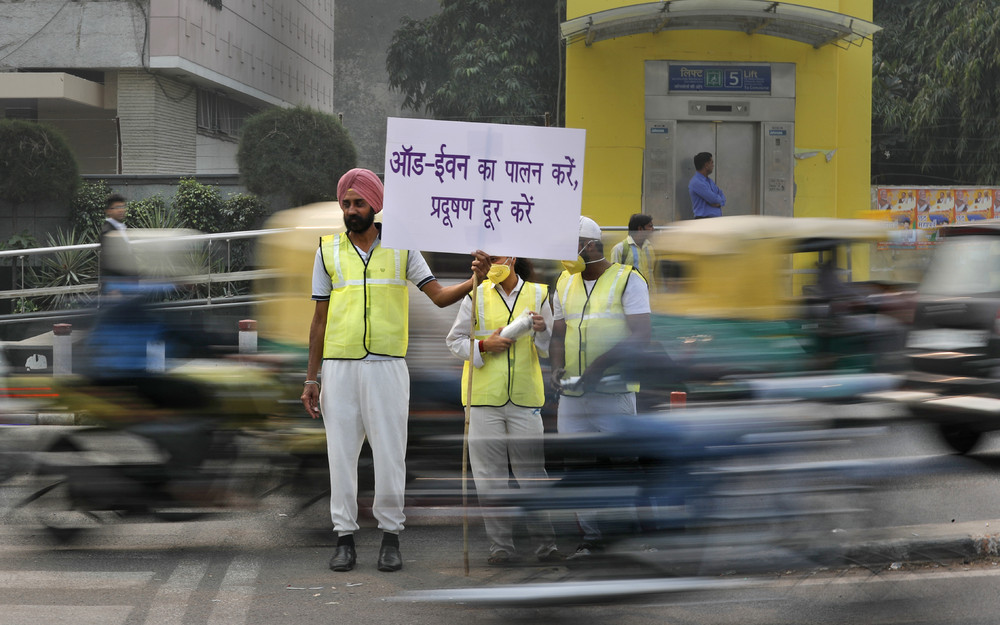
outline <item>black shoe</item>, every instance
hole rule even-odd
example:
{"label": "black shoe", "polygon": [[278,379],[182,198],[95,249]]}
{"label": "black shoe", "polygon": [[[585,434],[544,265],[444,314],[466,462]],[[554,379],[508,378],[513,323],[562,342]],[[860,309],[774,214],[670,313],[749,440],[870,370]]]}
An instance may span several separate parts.
{"label": "black shoe", "polygon": [[339,572],[345,572],[353,569],[356,562],[356,554],[354,545],[344,544],[337,546],[334,554],[329,563],[329,568],[334,571]]}
{"label": "black shoe", "polygon": [[577,548],[575,552],[567,557],[568,560],[577,560],[589,558],[595,554],[599,549],[595,544],[588,542],[582,542]]}
{"label": "black shoe", "polygon": [[402,568],[402,558],[398,546],[389,544],[383,544],[380,549],[377,566],[379,571],[388,572],[397,571]]}

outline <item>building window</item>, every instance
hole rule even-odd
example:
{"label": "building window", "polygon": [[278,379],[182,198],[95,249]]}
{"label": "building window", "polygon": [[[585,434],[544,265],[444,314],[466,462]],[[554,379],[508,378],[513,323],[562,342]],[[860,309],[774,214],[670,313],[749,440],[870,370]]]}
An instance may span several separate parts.
{"label": "building window", "polygon": [[237,139],[247,118],[257,112],[256,108],[242,103],[215,92],[199,89],[197,93],[197,103],[198,107],[197,124],[199,131]]}
{"label": "building window", "polygon": [[222,0],[206,0],[207,4],[208,4],[214,8],[221,10],[222,8]]}

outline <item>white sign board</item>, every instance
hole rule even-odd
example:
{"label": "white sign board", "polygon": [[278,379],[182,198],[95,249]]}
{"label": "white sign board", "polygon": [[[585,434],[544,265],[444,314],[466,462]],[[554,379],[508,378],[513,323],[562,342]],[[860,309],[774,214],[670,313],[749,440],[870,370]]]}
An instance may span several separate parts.
{"label": "white sign board", "polygon": [[469,253],[480,248],[489,254],[564,260],[577,257],[578,226],[581,209],[585,131],[581,129],[554,128],[395,118],[389,118],[387,131],[382,241],[386,247],[440,252]]}

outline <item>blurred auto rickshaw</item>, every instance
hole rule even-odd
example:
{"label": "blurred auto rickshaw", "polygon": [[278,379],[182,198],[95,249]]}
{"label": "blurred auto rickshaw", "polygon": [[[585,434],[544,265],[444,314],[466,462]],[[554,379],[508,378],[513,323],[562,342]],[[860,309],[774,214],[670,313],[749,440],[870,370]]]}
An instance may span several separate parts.
{"label": "blurred auto rickshaw", "polygon": [[730,383],[696,386],[699,391],[777,397],[791,386],[813,398],[834,394],[866,391],[877,379],[863,374],[850,379],[839,374],[837,385],[795,385],[774,381],[775,376],[864,373],[891,369],[897,361],[904,342],[903,324],[889,313],[893,300],[878,282],[850,282],[854,246],[865,247],[888,237],[886,224],[869,220],[756,216],[734,216],[680,222],[656,234],[652,240],[656,252],[661,284],[651,297],[654,358],[659,353],[661,367],[648,367],[642,381],[644,389],[678,387],[692,392],[692,384],[725,381]]}

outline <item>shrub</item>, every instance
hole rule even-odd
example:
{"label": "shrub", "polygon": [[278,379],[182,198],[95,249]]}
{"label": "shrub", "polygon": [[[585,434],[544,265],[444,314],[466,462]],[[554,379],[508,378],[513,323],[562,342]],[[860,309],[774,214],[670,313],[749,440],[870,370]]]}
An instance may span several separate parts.
{"label": "shrub", "polygon": [[105,218],[104,210],[106,205],[106,200],[112,193],[112,189],[105,180],[87,181],[82,182],[70,202],[70,222],[74,230],[80,233],[99,233]]}
{"label": "shrub", "polygon": [[193,179],[183,177],[179,182],[173,202],[174,211],[183,225],[206,233],[213,233],[222,231],[224,202],[217,188],[202,184]]}
{"label": "shrub", "polygon": [[18,120],[0,119],[0,198],[15,204],[30,201],[41,200],[70,201],[80,181],[77,164],[66,140],[60,132],[46,125]]}
{"label": "shrub", "polygon": [[262,224],[269,211],[269,206],[258,196],[251,194],[230,194],[225,202],[224,213],[225,231],[238,231],[253,230],[259,228]]}
{"label": "shrub", "polygon": [[[63,250],[41,257],[38,267],[32,267],[26,278],[27,285],[31,288],[54,287],[70,287],[96,283],[98,271],[98,258],[93,250]],[[63,309],[90,304],[93,295],[81,293],[64,293],[39,298],[34,304],[41,303],[44,309]],[[55,235],[49,234],[47,238],[47,245],[51,247],[69,246],[93,241],[90,234],[77,232],[74,227],[67,231],[58,229]],[[18,305],[23,309],[27,309],[27,302]]]}
{"label": "shrub", "polygon": [[129,227],[140,228],[179,228],[185,226],[177,211],[170,208],[159,194],[140,200],[128,201],[126,222]]}
{"label": "shrub", "polygon": [[356,150],[344,127],[335,116],[305,107],[287,109],[272,108],[250,117],[243,128],[237,155],[237,160],[241,177],[251,192],[262,196],[286,194],[294,206],[336,198],[336,185],[341,175],[356,165]]}

